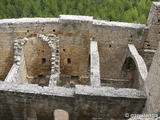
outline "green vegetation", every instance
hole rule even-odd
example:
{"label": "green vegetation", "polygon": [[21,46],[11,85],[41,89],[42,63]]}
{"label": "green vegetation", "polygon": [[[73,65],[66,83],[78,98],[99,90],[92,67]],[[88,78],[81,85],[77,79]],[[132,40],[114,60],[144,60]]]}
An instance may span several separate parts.
{"label": "green vegetation", "polygon": [[0,0],[0,18],[10,18],[31,17],[57,17],[61,14],[68,14],[83,15],[87,15],[92,16],[97,19],[102,19],[106,20],[119,21],[129,22],[140,23],[146,23],[146,22],[149,12],[151,6],[152,0]]}
{"label": "green vegetation", "polygon": [[139,29],[138,34],[140,35],[144,35],[147,31],[143,28],[141,29]]}
{"label": "green vegetation", "polygon": [[57,83],[59,85],[63,84],[62,83],[62,80],[58,80]]}

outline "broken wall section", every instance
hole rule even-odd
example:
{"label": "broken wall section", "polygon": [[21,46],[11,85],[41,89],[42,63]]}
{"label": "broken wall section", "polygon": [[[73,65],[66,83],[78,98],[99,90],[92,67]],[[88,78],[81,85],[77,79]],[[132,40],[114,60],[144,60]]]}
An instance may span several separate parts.
{"label": "broken wall section", "polygon": [[159,114],[160,116],[160,93],[159,95],[160,91],[160,46],[159,48],[156,52],[153,59],[149,72],[147,78],[146,83],[145,81],[146,91],[147,97],[146,108],[144,112],[151,114],[152,113]]}
{"label": "broken wall section", "polygon": [[[98,45],[99,54],[100,60],[100,65],[101,79],[105,82],[107,79],[111,81],[114,80],[116,81],[116,79],[119,83],[123,80],[120,80],[121,71],[123,64],[123,60],[125,57],[126,50],[128,49],[128,44],[134,44],[136,47],[139,53],[142,54],[144,42],[147,37],[148,32],[148,28],[146,25],[140,24],[129,23],[117,22],[113,22],[101,20],[93,20],[93,26],[91,30],[93,40],[97,41]],[[143,33],[142,33],[140,32],[144,30],[147,32]],[[128,81],[124,81],[124,84],[128,83],[126,82]]]}
{"label": "broken wall section", "polygon": [[60,64],[59,51],[59,39],[53,34],[49,34],[48,36],[40,35],[36,36],[38,37],[34,37],[28,38],[30,39],[25,38],[21,40],[15,40],[14,47],[15,51],[14,62],[15,62],[6,79],[6,81],[11,82],[29,83],[34,84],[38,84],[42,86],[46,86],[51,85],[49,86],[57,85],[57,81],[59,80],[59,68]]}
{"label": "broken wall section", "polygon": [[152,59],[154,55],[156,50],[157,50],[158,46],[158,44],[160,40],[159,37],[160,39],[160,2],[153,2],[151,7],[148,19],[147,24],[149,28],[149,32],[147,38],[144,43],[144,50],[143,57],[146,63],[148,69],[148,71],[152,62]]}
{"label": "broken wall section", "polygon": [[22,49],[22,45],[26,44],[24,43],[29,39],[25,38],[20,40],[18,41],[19,40],[15,40],[14,45],[14,63],[11,68],[11,69],[8,74],[5,80],[7,82],[17,82],[24,83],[28,83],[26,80],[27,74],[25,61],[24,56]]}
{"label": "broken wall section", "polygon": [[56,34],[59,24],[58,21],[60,19],[56,18],[22,18],[18,19],[6,19],[0,20],[0,56],[4,56],[2,57],[0,57],[0,80],[4,80],[6,77],[12,66],[14,62],[14,47],[13,49],[14,40],[19,40],[24,38],[25,37],[29,38],[32,37],[36,37],[38,33],[39,34]]}

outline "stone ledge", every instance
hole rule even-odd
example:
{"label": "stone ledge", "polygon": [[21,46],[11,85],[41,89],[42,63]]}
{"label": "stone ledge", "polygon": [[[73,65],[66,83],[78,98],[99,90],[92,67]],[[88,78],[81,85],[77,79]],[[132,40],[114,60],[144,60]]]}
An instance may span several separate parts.
{"label": "stone ledge", "polygon": [[116,97],[131,98],[138,98],[136,99],[140,98],[145,99],[146,97],[145,93],[143,91],[135,90],[137,89],[122,88],[116,89],[112,87],[96,87],[84,85],[76,85],[75,94],[84,95],[97,96],[112,97]]}
{"label": "stone ledge", "polygon": [[153,53],[157,52],[155,51],[157,50],[145,49],[144,48],[144,52]]}
{"label": "stone ledge", "polygon": [[84,85],[76,85],[76,87],[74,88],[69,88],[54,86],[53,88],[47,87],[42,87],[35,84],[23,84],[17,83],[1,82],[0,80],[0,91],[7,91],[12,92],[27,93],[45,95],[61,96],[64,97],[74,97],[75,94],[80,95],[96,96],[107,97],[118,97],[129,98],[142,99],[146,99],[146,96],[144,92],[135,89],[123,88],[116,89],[112,87],[106,87],[100,86],[102,87],[96,87]]}
{"label": "stone ledge", "polygon": [[27,23],[38,22],[36,23],[40,22],[38,23],[51,22],[59,22],[59,18],[13,18],[11,19],[2,19],[0,20],[0,24],[16,24]]}
{"label": "stone ledge", "polygon": [[61,15],[59,16],[61,20],[72,20],[85,21],[92,21],[93,20],[93,16],[87,16],[73,15]]}
{"label": "stone ledge", "polygon": [[73,97],[74,91],[75,90],[70,88],[60,87],[56,86],[52,88],[48,87],[42,87],[35,84],[26,84],[14,83],[4,82],[0,82],[0,91],[7,91],[14,92],[29,93],[37,94],[48,95],[60,96],[67,97]]}
{"label": "stone ledge", "polygon": [[136,29],[141,28],[148,29],[148,27],[144,24],[137,24],[133,23],[121,22],[107,21],[103,20],[95,20],[97,19],[93,20],[93,25],[109,26],[114,27],[114,26],[117,27],[131,28],[138,28]]}
{"label": "stone ledge", "polygon": [[142,29],[140,28],[148,29],[148,27],[144,24],[137,24],[133,23],[121,22],[110,21],[100,20],[93,19],[93,16],[88,16],[72,15],[60,15],[59,18],[18,18],[6,19],[2,19],[0,20],[0,24],[13,24],[30,23],[43,23],[48,22],[53,23],[51,22],[60,23],[62,22],[63,23],[62,21],[68,21],[72,22],[70,21],[85,22],[90,22],[94,25],[103,26],[119,27],[130,28]]}

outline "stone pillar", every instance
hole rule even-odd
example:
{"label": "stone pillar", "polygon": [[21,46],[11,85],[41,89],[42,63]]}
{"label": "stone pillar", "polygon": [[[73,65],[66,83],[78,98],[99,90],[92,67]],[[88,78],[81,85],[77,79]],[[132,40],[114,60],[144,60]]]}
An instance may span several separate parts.
{"label": "stone pillar", "polygon": [[91,41],[90,46],[90,56],[91,54],[90,58],[91,62],[89,63],[91,63],[90,68],[90,81],[92,86],[100,86],[100,68],[99,59],[99,55],[97,43],[96,41]]}

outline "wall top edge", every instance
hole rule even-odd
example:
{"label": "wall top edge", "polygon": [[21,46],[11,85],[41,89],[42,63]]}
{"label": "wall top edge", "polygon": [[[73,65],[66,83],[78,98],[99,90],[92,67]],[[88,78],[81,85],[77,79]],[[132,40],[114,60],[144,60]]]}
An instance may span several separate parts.
{"label": "wall top edge", "polygon": [[0,80],[0,91],[13,92],[24,93],[28,94],[27,93],[33,94],[50,95],[56,96],[69,97],[73,97],[74,91],[75,90],[71,88],[59,87],[57,86],[52,88],[50,87],[45,86],[45,87],[38,86],[37,84],[25,84],[6,82],[1,82]]}
{"label": "wall top edge", "polygon": [[11,19],[0,19],[0,24],[16,24],[25,23],[29,23],[38,22],[36,23],[40,22],[38,23],[51,22],[59,22],[59,18],[13,18]]}
{"label": "wall top edge", "polygon": [[149,27],[144,24],[127,23],[125,22],[117,22],[113,21],[99,20],[93,19],[93,17],[91,16],[87,16],[71,15],[60,15],[59,17],[61,18],[20,18],[4,19],[0,19],[0,24],[13,24],[30,23],[43,23],[48,22],[53,23],[51,22],[55,23],[59,23],[65,21],[75,21],[86,22],[90,22],[94,25],[103,26],[108,26],[119,27],[130,28],[134,28],[138,29],[140,28],[149,29],[147,28]]}
{"label": "wall top edge", "polygon": [[75,89],[76,93],[75,94],[85,95],[96,96],[105,96],[116,97],[131,98],[140,98],[145,99],[146,97],[145,93],[142,91],[136,90],[138,89],[124,88],[119,88],[117,89],[113,87],[102,86],[98,87],[83,85],[76,85],[76,91]]}
{"label": "wall top edge", "polygon": [[110,21],[100,20],[93,20],[93,24],[96,25],[109,26],[113,26],[117,27],[115,26],[119,27],[123,27],[134,28],[138,28],[136,29],[140,28],[143,28],[148,29],[148,27],[144,24],[137,24],[133,23],[121,22]]}
{"label": "wall top edge", "polygon": [[93,16],[88,16],[74,15],[61,15],[59,16],[61,20],[72,20],[85,21],[92,21],[93,20]]}
{"label": "wall top edge", "polygon": [[52,87],[54,88],[46,87],[42,87],[35,84],[22,84],[18,83],[2,82],[0,80],[0,91],[7,92],[13,92],[29,94],[28,93],[34,94],[47,95],[59,96],[66,97],[74,97],[74,95],[84,95],[93,96],[110,97],[119,97],[141,99],[146,99],[146,96],[144,92],[135,89],[123,88],[116,89],[112,87],[108,87],[104,86],[96,87],[84,85],[76,85],[75,88],[68,88],[56,86]]}
{"label": "wall top edge", "polygon": [[154,5],[158,7],[160,7],[160,2],[153,2]]}

